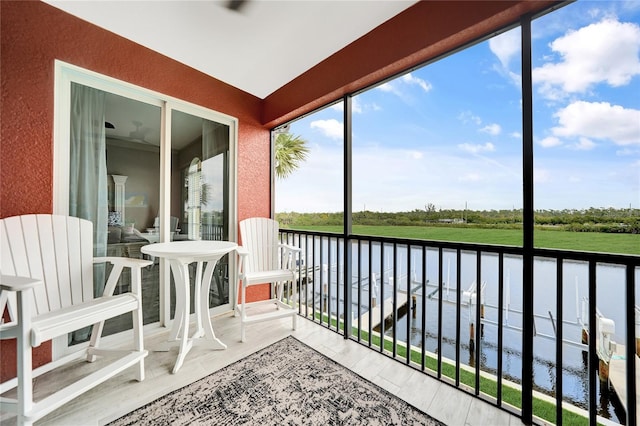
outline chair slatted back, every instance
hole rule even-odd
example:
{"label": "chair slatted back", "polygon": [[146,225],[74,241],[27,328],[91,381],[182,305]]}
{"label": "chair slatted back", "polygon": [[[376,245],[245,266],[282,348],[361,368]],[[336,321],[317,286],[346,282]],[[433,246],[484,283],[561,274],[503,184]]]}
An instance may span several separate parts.
{"label": "chair slatted back", "polygon": [[10,217],[0,220],[0,269],[3,274],[23,276],[42,279],[45,285],[34,288],[35,312],[39,315],[93,299],[93,225],[90,221],[73,217],[41,214]]}
{"label": "chair slatted back", "polygon": [[245,272],[259,272],[277,269],[281,268],[279,262],[279,250],[278,245],[279,223],[274,220],[266,218],[249,218],[240,222],[240,226],[241,244],[251,253],[246,261],[245,268]]}

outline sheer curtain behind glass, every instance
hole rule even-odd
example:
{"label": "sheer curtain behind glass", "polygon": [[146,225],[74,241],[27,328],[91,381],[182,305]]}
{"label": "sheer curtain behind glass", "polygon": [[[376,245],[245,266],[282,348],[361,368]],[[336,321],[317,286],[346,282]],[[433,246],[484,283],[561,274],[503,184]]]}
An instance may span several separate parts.
{"label": "sheer curtain behind glass", "polygon": [[[71,89],[70,175],[69,184],[69,215],[85,219],[92,220],[94,227],[94,256],[105,256],[107,239],[108,200],[107,187],[105,123],[105,92],[88,87],[73,83]],[[94,268],[94,294],[101,294],[104,288],[104,264]]]}

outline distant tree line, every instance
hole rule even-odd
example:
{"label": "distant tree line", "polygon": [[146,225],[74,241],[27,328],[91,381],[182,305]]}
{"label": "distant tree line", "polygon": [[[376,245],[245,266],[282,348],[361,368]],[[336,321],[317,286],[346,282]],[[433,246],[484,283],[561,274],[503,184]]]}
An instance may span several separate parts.
{"label": "distant tree line", "polygon": [[[467,210],[437,209],[432,205],[428,205],[424,208],[405,212],[381,212],[367,211],[353,212],[353,225],[384,226],[452,226],[506,228],[521,229],[523,213],[522,209],[502,210]],[[537,210],[534,217],[536,227],[577,232],[596,232],[640,234],[640,209],[588,208],[590,209]],[[327,226],[340,226],[343,222],[343,212],[331,213],[276,213],[276,219],[285,227]]]}

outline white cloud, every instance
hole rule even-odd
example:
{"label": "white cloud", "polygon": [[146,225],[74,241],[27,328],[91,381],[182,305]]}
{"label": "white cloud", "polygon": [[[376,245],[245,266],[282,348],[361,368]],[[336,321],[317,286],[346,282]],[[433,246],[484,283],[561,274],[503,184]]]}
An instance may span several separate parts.
{"label": "white cloud", "polygon": [[616,155],[619,156],[640,156],[640,147],[637,149],[633,149],[629,147],[625,147],[616,151]]}
{"label": "white cloud", "polygon": [[416,160],[419,160],[423,158],[424,156],[423,152],[417,151],[409,151],[408,154],[409,158]]}
{"label": "white cloud", "polygon": [[520,132],[516,131],[510,133],[510,136],[513,138],[519,139],[522,138],[522,134]]}
{"label": "white cloud", "polygon": [[408,84],[413,85],[417,85],[422,88],[425,92],[429,92],[432,88],[432,85],[428,82],[418,77],[413,76],[410,72],[402,77],[402,81]]}
{"label": "white cloud", "polygon": [[432,88],[432,84],[423,79],[415,76],[411,73],[408,73],[399,78],[389,82],[384,83],[376,87],[379,90],[396,95],[401,97],[405,96],[405,94],[401,87],[402,84],[407,85],[416,85],[421,88],[425,92],[429,92]]}
{"label": "white cloud", "polygon": [[310,127],[314,129],[318,129],[326,136],[330,138],[335,139],[342,140],[344,135],[343,128],[343,123],[337,120],[333,119],[327,120],[315,120],[310,123]]}
{"label": "white cloud", "polygon": [[490,124],[480,129],[480,132],[487,133],[495,136],[500,134],[502,129],[500,125],[493,123],[495,124]]}
{"label": "white cloud", "polygon": [[474,123],[479,126],[482,122],[481,118],[469,111],[464,111],[459,114],[457,118],[465,124],[470,123],[468,122]]}
{"label": "white cloud", "polygon": [[361,113],[363,112],[363,108],[358,98],[357,97],[353,97],[351,102],[352,106],[352,113]]}
{"label": "white cloud", "polygon": [[483,152],[490,152],[495,151],[495,147],[492,143],[488,142],[483,145],[479,144],[472,144],[466,143],[457,145],[460,150],[470,153],[475,154]]}
{"label": "white cloud", "polygon": [[521,45],[520,30],[511,30],[494,37],[489,40],[489,48],[498,58],[504,69],[508,69],[511,58],[520,53]]}
{"label": "white cloud", "polygon": [[283,212],[291,211],[304,212],[338,212],[343,210],[342,194],[343,176],[341,167],[336,165],[342,161],[342,148],[336,145],[326,144],[310,144],[311,154],[301,167],[293,172],[291,176],[276,182],[276,193],[275,197],[276,211]]}
{"label": "white cloud", "polygon": [[458,181],[465,182],[477,182],[481,180],[481,178],[479,174],[475,173],[468,173],[459,177],[458,176]]}
{"label": "white cloud", "polygon": [[556,137],[550,136],[541,140],[539,143],[542,147],[548,148],[557,146],[562,145],[562,142]]}
{"label": "white cloud", "polygon": [[[363,111],[363,106],[362,106],[358,97],[353,97],[352,100],[352,112],[355,113],[362,113]],[[339,102],[331,106],[331,110],[332,109],[336,111],[343,112],[344,110],[344,102]],[[376,109],[376,105],[372,105],[370,109]],[[365,107],[367,107],[366,104]]]}
{"label": "white cloud", "polygon": [[519,56],[521,49],[521,32],[519,27],[518,27],[494,37],[489,40],[489,47],[491,51],[498,59],[500,64],[496,64],[492,67],[496,72],[504,77],[513,84],[519,88],[521,84],[521,75],[515,72],[510,69],[510,64],[513,58]]}
{"label": "white cloud", "polygon": [[343,102],[339,102],[330,106],[329,108],[335,110],[333,111],[343,112],[344,110],[344,104]]}
{"label": "white cloud", "polygon": [[578,142],[573,145],[572,148],[578,150],[584,150],[582,151],[592,150],[596,145],[594,142],[589,139],[582,137],[581,137]]}
{"label": "white cloud", "polygon": [[549,170],[543,169],[536,169],[538,168],[534,169],[534,183],[547,183],[551,181],[551,174]]}
{"label": "white cloud", "polygon": [[381,90],[381,91],[398,95],[401,95],[401,93],[392,82],[386,82],[376,87],[377,90]]}
{"label": "white cloud", "polygon": [[611,140],[617,145],[626,146],[624,145],[640,144],[640,110],[630,109],[617,105],[612,105],[607,102],[595,102],[575,101],[553,115],[558,118],[559,125],[551,130],[555,136],[566,137],[581,137],[597,139]]}
{"label": "white cloud", "polygon": [[[482,119],[478,116],[474,114],[470,111],[464,111],[459,113],[457,119],[464,124],[474,124],[477,126],[482,126]],[[501,126],[496,123],[492,123],[479,128],[478,131],[484,133],[494,136],[501,134],[502,130]]]}
{"label": "white cloud", "polygon": [[562,58],[558,63],[547,63],[533,70],[533,81],[540,85],[539,92],[550,99],[559,99],[569,93],[585,93],[595,84],[606,82],[613,87],[617,87],[628,84],[634,76],[640,74],[640,62],[638,55],[640,48],[640,26],[632,23],[623,23],[611,18],[607,18],[601,21],[567,33],[550,44],[550,48]]}
{"label": "white cloud", "polygon": [[[442,208],[462,208],[466,200],[477,209],[510,208],[521,201],[521,173],[517,156],[501,158],[506,167],[497,167],[495,162],[490,162],[481,157],[460,155],[453,152],[447,153],[440,150],[421,151],[391,146],[372,145],[354,149],[353,178],[353,205],[356,210],[363,208],[376,211],[409,211],[431,202]],[[343,152],[340,146],[329,144],[311,146],[312,151],[307,161],[291,176],[276,183],[276,211],[322,212],[329,211],[342,211],[342,170]]]}
{"label": "white cloud", "polygon": [[634,11],[640,10],[640,3],[635,0],[622,0],[621,3],[623,9],[633,12]]}

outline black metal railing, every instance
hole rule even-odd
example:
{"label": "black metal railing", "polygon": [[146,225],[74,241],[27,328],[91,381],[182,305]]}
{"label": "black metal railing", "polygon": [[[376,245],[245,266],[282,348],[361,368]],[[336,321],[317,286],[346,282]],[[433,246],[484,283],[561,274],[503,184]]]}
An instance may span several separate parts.
{"label": "black metal railing", "polygon": [[[636,284],[640,275],[640,256],[543,249],[533,249],[534,301],[528,300],[523,283],[523,262],[527,261],[521,247],[501,246],[351,235],[347,238],[337,234],[305,231],[280,230],[282,240],[302,248],[302,255],[297,264],[299,313],[306,318],[499,407],[535,422],[596,424],[601,418],[624,424],[635,424],[637,401],[635,382],[637,353],[640,349],[639,319]],[[522,358],[533,359],[533,380],[522,380]],[[523,407],[532,407],[530,415],[523,414]],[[526,317],[528,303],[535,314]]]}

